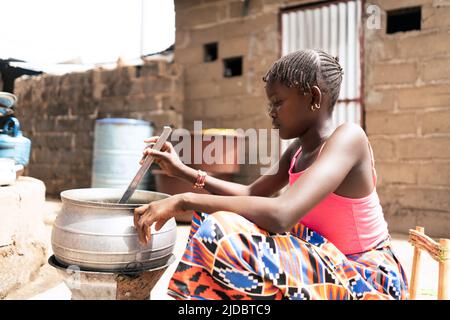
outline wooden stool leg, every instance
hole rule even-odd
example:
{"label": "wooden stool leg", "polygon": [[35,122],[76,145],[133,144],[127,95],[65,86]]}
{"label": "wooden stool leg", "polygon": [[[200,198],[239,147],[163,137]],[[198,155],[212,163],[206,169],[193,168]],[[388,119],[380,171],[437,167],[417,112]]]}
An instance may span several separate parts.
{"label": "wooden stool leg", "polygon": [[439,243],[441,247],[442,250],[443,248],[443,255],[442,259],[439,263],[439,269],[438,292],[438,300],[448,300],[449,296],[448,295],[447,284],[448,280],[447,275],[449,269],[448,266],[448,251],[450,247],[450,240],[448,239],[440,239]]}
{"label": "wooden stool leg", "polygon": [[[412,270],[410,282],[410,297],[408,297],[412,300],[415,300],[417,295],[418,279],[418,278],[420,271],[420,265],[421,249],[415,246],[414,249],[413,262],[412,266]],[[422,227],[416,227],[416,231],[421,232],[419,233],[424,233],[424,228]]]}

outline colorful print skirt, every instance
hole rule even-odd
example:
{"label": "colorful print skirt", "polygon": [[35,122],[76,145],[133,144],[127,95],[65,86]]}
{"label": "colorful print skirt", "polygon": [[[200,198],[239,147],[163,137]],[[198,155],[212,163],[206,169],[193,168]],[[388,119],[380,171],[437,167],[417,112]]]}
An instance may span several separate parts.
{"label": "colorful print skirt", "polygon": [[407,278],[398,260],[390,248],[390,242],[388,238],[375,248],[367,252],[349,255],[345,255],[322,236],[301,224],[296,225],[290,232],[279,234],[272,234],[260,228],[243,217],[230,212],[218,212],[211,215],[196,212],[193,217],[188,243],[183,256],[169,284],[168,294],[176,299],[209,299],[213,300],[232,299],[244,300],[263,299],[289,299],[304,300],[313,299],[342,300],[365,299],[408,299]]}

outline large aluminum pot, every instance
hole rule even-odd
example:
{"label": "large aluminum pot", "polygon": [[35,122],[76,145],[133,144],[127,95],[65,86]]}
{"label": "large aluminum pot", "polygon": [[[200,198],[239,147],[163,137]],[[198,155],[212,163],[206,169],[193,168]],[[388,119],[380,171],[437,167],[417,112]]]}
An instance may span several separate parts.
{"label": "large aluminum pot", "polygon": [[69,266],[78,266],[81,270],[114,271],[134,271],[158,267],[165,264],[170,257],[176,241],[176,224],[175,219],[171,219],[158,231],[154,230],[154,224],[151,229],[151,238],[147,246],[139,243],[137,232],[134,227],[133,218],[133,210],[140,205],[168,197],[169,195],[150,191],[136,190],[132,197],[127,204],[116,204],[123,194],[124,190],[120,189],[99,188],[70,189],[61,193],[62,207],[54,223],[51,241],[54,254],[59,263]]}

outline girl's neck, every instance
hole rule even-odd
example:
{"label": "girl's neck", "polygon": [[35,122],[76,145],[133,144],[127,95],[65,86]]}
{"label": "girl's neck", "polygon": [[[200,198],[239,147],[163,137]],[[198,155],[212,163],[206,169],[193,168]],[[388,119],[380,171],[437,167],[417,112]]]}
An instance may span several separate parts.
{"label": "girl's neck", "polygon": [[299,138],[303,153],[309,153],[320,147],[323,143],[325,141],[329,138],[333,132],[331,118],[327,121],[322,122],[319,126],[312,126],[302,135]]}

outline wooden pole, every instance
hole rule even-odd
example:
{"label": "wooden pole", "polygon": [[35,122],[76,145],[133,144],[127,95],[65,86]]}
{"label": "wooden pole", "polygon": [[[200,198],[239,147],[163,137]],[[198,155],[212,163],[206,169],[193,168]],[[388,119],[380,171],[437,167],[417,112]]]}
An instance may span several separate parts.
{"label": "wooden pole", "polygon": [[439,243],[443,254],[439,263],[439,269],[438,292],[438,300],[448,300],[449,298],[447,287],[448,278],[447,275],[449,269],[449,265],[448,261],[449,255],[448,251],[450,247],[450,239],[440,239]]}
{"label": "wooden pole", "polygon": [[[412,269],[410,283],[410,297],[411,301],[416,299],[418,283],[418,278],[420,271],[420,265],[421,249],[415,246],[414,247],[414,251]],[[424,229],[425,228],[416,226],[416,231],[421,232],[419,233],[424,233]]]}

